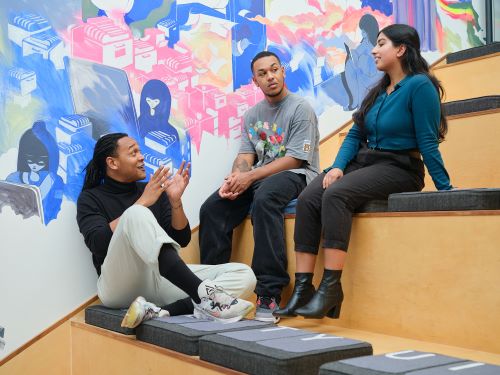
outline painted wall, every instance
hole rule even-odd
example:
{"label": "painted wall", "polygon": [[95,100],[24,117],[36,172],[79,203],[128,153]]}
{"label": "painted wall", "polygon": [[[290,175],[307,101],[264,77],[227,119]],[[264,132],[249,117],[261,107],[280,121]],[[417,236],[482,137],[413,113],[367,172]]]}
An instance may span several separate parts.
{"label": "painted wall", "polygon": [[184,202],[193,228],[198,222],[198,209],[206,197],[217,188],[227,172],[238,149],[243,112],[263,98],[261,92],[251,83],[250,60],[258,52],[265,49],[277,52],[286,68],[286,79],[289,89],[307,98],[319,115],[321,135],[327,135],[349,119],[367,91],[380,77],[370,55],[378,30],[394,22],[411,24],[417,28],[422,38],[422,48],[430,61],[448,52],[482,44],[484,39],[482,1],[454,0],[371,0],[350,1],[316,0],[202,0],[198,1],[178,0],[53,0],[45,1],[22,0],[0,4],[0,299],[0,326],[5,327],[5,348],[0,353],[0,358],[14,350],[94,294],[96,275],[75,221],[75,202],[81,189],[84,167],[90,158],[96,139],[109,132],[124,131],[136,138],[142,146],[150,173],[163,163],[175,170],[183,159],[192,162],[192,178]]}

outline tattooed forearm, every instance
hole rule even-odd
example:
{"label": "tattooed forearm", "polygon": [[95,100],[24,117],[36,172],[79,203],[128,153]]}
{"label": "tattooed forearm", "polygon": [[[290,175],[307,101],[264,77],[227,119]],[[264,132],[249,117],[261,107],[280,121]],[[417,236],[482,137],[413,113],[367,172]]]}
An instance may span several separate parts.
{"label": "tattooed forearm", "polygon": [[236,158],[233,164],[232,171],[233,172],[238,171],[242,172],[246,172],[251,170],[251,167],[246,159]]}

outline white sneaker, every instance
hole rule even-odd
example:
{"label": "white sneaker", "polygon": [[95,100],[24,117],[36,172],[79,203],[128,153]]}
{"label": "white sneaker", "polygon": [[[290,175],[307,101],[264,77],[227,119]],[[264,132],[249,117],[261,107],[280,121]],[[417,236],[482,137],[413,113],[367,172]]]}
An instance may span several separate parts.
{"label": "white sneaker", "polygon": [[128,310],[121,323],[121,327],[130,328],[135,328],[144,321],[158,317],[169,316],[168,311],[164,310],[152,303],[148,302],[141,296],[139,296],[133,301]]}
{"label": "white sneaker", "polygon": [[206,319],[218,321],[224,323],[231,323],[239,321],[247,315],[254,307],[252,303],[242,299],[232,297],[220,287],[215,285],[209,280],[204,280],[198,288],[198,291],[201,301],[198,305],[193,300],[194,310],[194,317],[200,319]]}

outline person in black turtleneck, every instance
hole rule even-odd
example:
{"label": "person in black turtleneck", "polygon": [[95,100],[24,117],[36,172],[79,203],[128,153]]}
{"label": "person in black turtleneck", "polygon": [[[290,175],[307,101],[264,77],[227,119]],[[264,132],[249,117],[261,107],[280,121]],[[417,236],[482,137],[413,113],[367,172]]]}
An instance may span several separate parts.
{"label": "person in black turtleneck", "polygon": [[133,328],[146,319],[161,316],[194,313],[195,317],[212,319],[227,322],[240,320],[253,308],[253,304],[237,297],[244,297],[250,295],[256,284],[255,276],[248,265],[232,263],[213,266],[205,265],[186,265],[178,255],[178,250],[188,244],[191,238],[190,226],[183,209],[181,198],[189,182],[189,165],[182,164],[176,174],[171,175],[168,168],[159,167],[148,182],[137,182],[146,178],[143,156],[136,141],[123,133],[114,133],[103,136],[97,141],[92,159],[85,169],[86,173],[83,188],[77,203],[77,222],[86,244],[92,253],[93,262],[99,276],[97,285],[98,295],[104,305],[111,308],[129,308],[121,326]]}

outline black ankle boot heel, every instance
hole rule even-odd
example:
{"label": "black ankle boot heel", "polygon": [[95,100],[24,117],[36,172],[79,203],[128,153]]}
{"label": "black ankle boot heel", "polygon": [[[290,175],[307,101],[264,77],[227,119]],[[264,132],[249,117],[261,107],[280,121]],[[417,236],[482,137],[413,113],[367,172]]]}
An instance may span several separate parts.
{"label": "black ankle boot heel", "polygon": [[313,297],[308,304],[301,308],[296,309],[295,313],[306,318],[314,318],[319,319],[327,316],[331,318],[338,318],[340,314],[340,310],[343,299],[343,293],[340,280],[341,271],[325,270],[321,283]]}
{"label": "black ankle boot heel", "polygon": [[315,293],[315,289],[312,283],[313,273],[295,273],[295,283],[293,291],[291,296],[287,304],[284,308],[276,310],[273,313],[274,316],[281,317],[297,317],[295,310],[303,306],[309,302]]}
{"label": "black ankle boot heel", "polygon": [[328,317],[333,319],[337,319],[339,318],[342,304],[337,304],[339,305],[335,306],[331,309],[330,309],[326,315]]}

